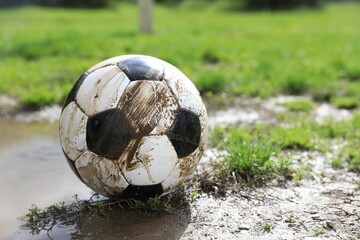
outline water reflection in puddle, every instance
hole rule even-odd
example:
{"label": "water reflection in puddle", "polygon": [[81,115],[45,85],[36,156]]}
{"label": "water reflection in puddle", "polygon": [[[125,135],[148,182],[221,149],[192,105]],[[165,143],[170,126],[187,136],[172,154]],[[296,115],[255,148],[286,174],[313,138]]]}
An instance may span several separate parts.
{"label": "water reflection in puddle", "polygon": [[[27,213],[33,203],[42,208],[64,201],[69,203],[74,201],[73,195],[77,193],[80,199],[89,199],[93,192],[77,179],[65,161],[58,138],[57,124],[25,123],[0,119],[0,167],[2,171],[0,175],[0,212],[0,239],[22,240],[41,239],[50,239],[45,230],[38,235],[32,236],[30,229],[21,227],[22,222],[17,219]],[[190,206],[185,206],[172,214],[158,213],[151,214],[114,207],[108,217],[97,219],[87,218],[79,220],[76,225],[66,227],[56,225],[49,234],[52,239],[71,239],[179,239],[184,233],[191,219]]]}
{"label": "water reflection in puddle", "polygon": [[[73,200],[73,195],[78,194],[80,198],[87,198],[91,195],[91,191],[77,179],[72,172],[64,159],[58,139],[57,134],[57,124],[28,124],[17,122],[0,120],[0,167],[1,171],[0,178],[0,206],[1,210],[0,221],[0,239],[31,239],[31,235],[28,234],[29,230],[23,230],[17,229],[20,224],[18,218],[28,212],[31,204],[35,204],[40,207],[45,207],[61,201],[69,201]],[[46,232],[43,238],[47,239]],[[40,239],[38,235],[35,239]]]}

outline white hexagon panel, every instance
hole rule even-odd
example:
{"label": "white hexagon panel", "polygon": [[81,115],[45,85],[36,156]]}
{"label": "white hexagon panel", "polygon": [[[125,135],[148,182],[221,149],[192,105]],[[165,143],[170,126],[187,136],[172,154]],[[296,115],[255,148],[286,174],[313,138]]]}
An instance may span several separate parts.
{"label": "white hexagon panel", "polygon": [[174,167],[178,160],[176,152],[168,138],[169,137],[162,135],[164,136],[148,136],[143,138],[139,144],[139,145],[133,159],[128,163],[125,166],[122,171],[125,178],[131,185],[149,185],[161,183],[169,174]]}
{"label": "white hexagon panel", "polygon": [[100,157],[97,155],[89,151],[86,151],[76,160],[75,165],[79,174],[86,184],[95,191],[103,194],[104,195],[117,195],[122,193],[126,188],[129,184],[124,178],[116,161],[115,161]]}
{"label": "white hexagon panel", "polygon": [[116,66],[107,66],[96,70],[90,73],[85,79],[79,88],[76,98],[76,101],[80,108],[89,116],[97,113],[103,111],[114,108],[118,105],[119,100],[130,81],[124,73]]}
{"label": "white hexagon panel", "polygon": [[60,130],[59,132],[60,136],[60,140],[63,150],[70,159],[74,161],[86,150],[86,133],[87,117],[78,107],[75,102],[72,102],[66,106],[63,111],[60,120]]}

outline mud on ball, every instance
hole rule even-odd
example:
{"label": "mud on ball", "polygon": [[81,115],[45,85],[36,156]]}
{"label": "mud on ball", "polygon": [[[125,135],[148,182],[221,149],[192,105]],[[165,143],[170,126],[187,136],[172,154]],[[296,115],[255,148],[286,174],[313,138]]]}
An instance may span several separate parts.
{"label": "mud on ball", "polygon": [[168,63],[154,57],[138,55],[125,55],[106,60],[92,67],[81,76],[70,91],[61,114],[60,123],[60,138],[63,151],[70,166],[79,179],[96,192],[111,197],[118,197],[144,199],[170,191],[179,185],[192,174],[203,152],[207,137],[207,113],[198,91],[192,83],[180,70]]}

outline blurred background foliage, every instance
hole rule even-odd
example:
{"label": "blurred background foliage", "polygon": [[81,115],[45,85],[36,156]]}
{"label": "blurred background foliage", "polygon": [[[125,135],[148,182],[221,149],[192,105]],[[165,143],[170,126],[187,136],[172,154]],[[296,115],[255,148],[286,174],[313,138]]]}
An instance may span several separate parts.
{"label": "blurred background foliage", "polygon": [[62,104],[72,86],[78,77],[91,66],[104,59],[119,55],[136,53],[154,56],[165,60],[180,68],[194,83],[204,97],[211,100],[218,99],[219,103],[238,96],[267,98],[276,95],[307,95],[317,102],[325,101],[352,108],[359,106],[360,98],[360,4],[353,1],[267,0],[159,0],[154,7],[154,30],[152,34],[140,34],[138,26],[138,8],[135,0],[45,0],[0,0],[0,5],[8,7],[0,9],[0,96],[4,94],[18,99],[24,106],[39,107],[49,104]]}
{"label": "blurred background foliage", "polygon": [[105,7],[109,6],[110,2],[109,0],[0,0],[0,7],[14,7],[30,5],[46,6],[49,7],[49,6],[54,7],[67,7],[88,8],[94,8]]}
{"label": "blurred background foliage", "polygon": [[[282,10],[295,9],[301,7],[319,7],[323,6],[327,2],[339,2],[350,1],[348,0],[155,0],[155,2],[163,4],[172,5],[179,5],[181,4],[198,6],[208,4],[213,4],[215,3],[225,8],[233,10]],[[122,1],[120,0],[0,0],[0,7],[14,7],[28,5],[51,6],[56,7],[89,8],[109,7],[112,3]],[[351,0],[354,1],[360,2],[360,0]]]}

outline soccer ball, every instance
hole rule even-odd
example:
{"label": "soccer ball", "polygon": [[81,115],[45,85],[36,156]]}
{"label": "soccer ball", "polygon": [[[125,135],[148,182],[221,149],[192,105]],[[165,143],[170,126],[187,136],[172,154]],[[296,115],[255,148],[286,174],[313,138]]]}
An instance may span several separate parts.
{"label": "soccer ball", "polygon": [[198,91],[192,83],[180,70],[168,63],[154,57],[139,55],[123,55],[106,60],[97,64],[81,75],[69,93],[61,114],[59,132],[62,149],[71,168],[81,181],[97,193],[110,197],[145,199],[171,191],[178,186],[192,174],[204,150],[207,137],[207,113]]}

